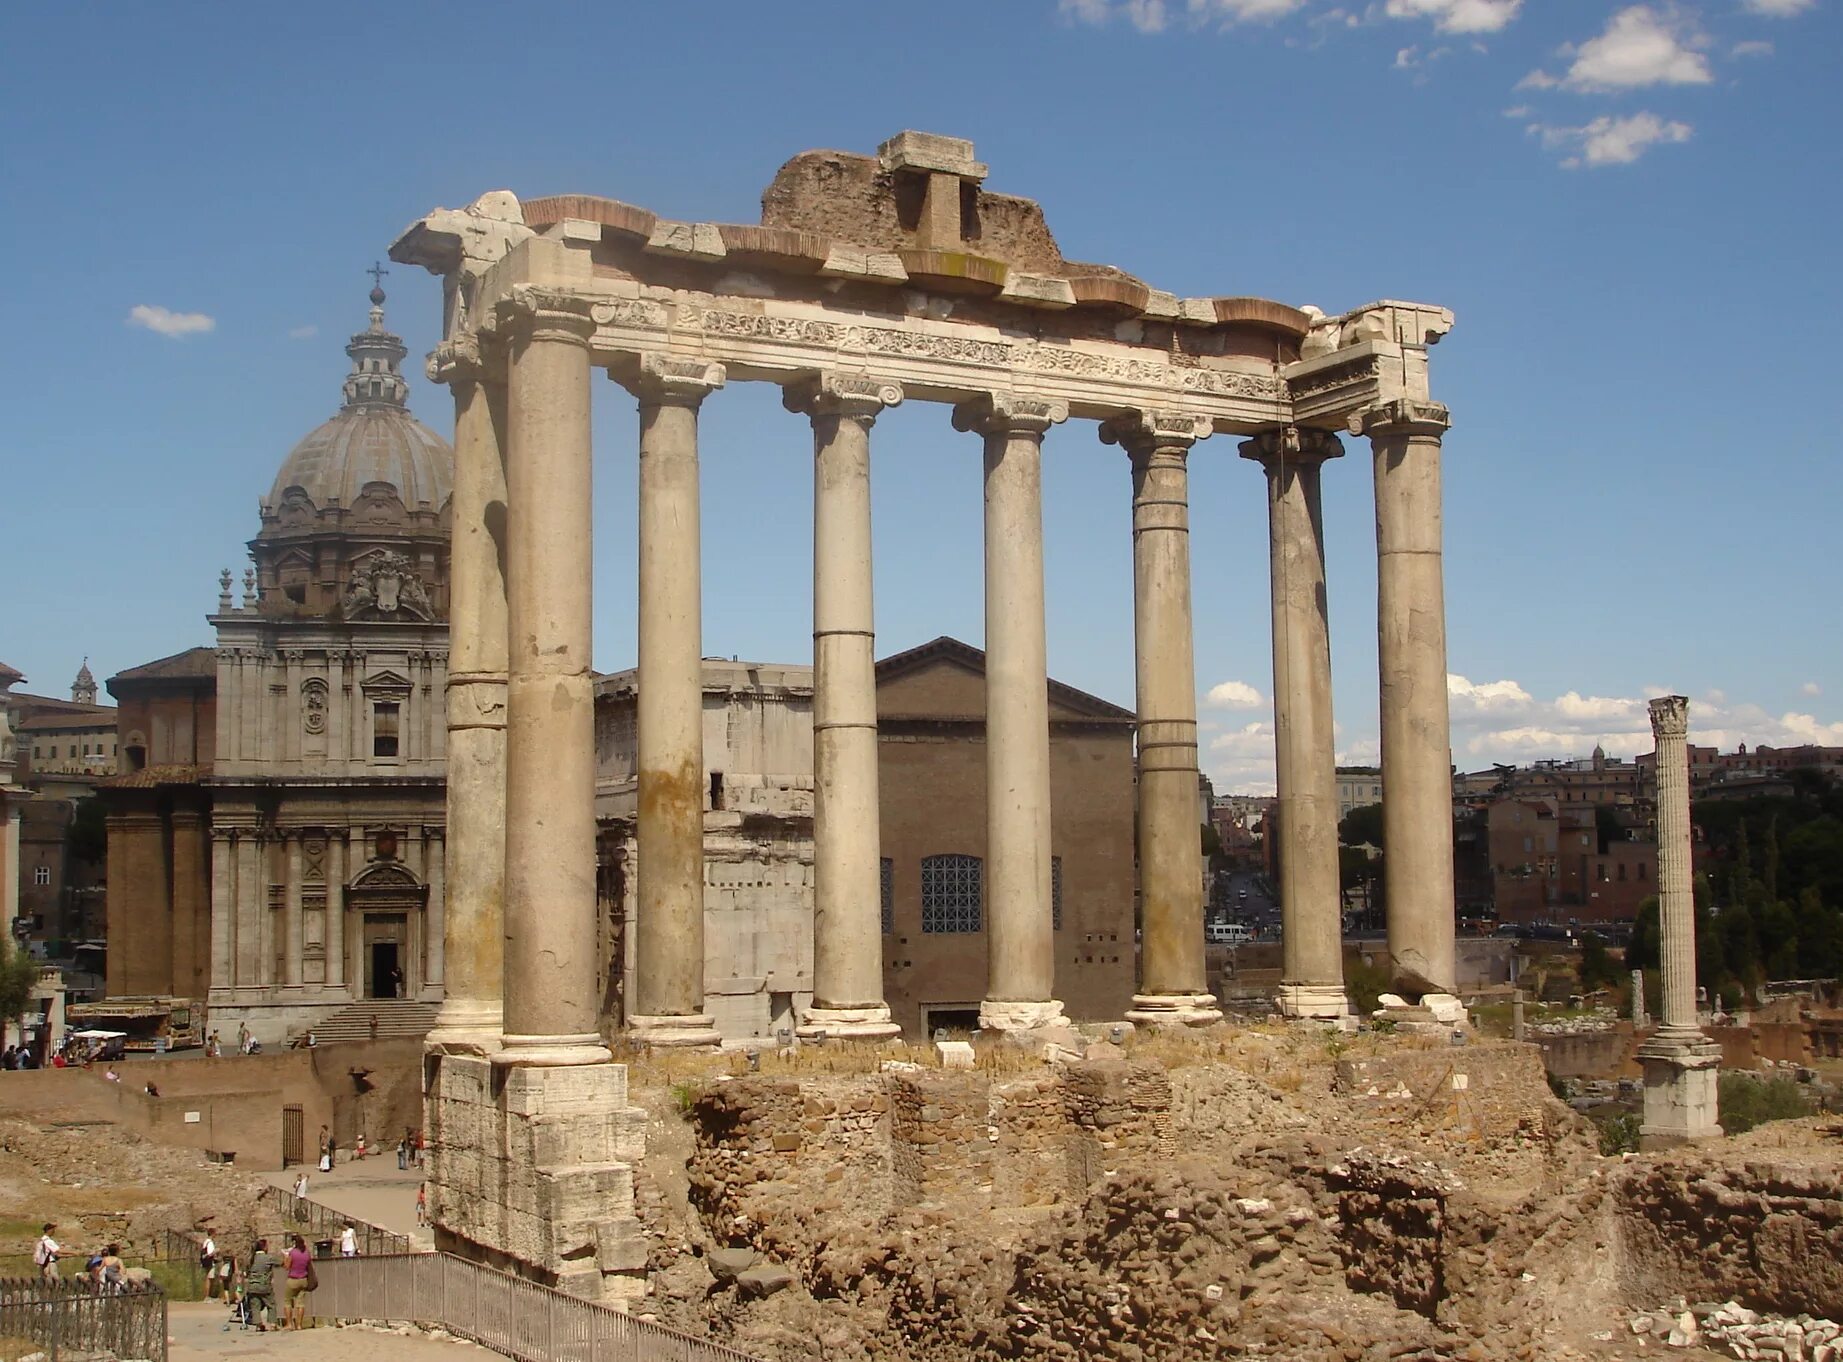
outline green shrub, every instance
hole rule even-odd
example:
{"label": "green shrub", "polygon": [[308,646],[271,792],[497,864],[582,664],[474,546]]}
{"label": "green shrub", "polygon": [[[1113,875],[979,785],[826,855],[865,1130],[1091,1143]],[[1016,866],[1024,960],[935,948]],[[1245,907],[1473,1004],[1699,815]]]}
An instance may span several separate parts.
{"label": "green shrub", "polygon": [[1725,1134],[1738,1135],[1770,1121],[1802,1118],[1812,1114],[1813,1109],[1804,1092],[1792,1079],[1781,1077],[1765,1080],[1741,1072],[1727,1072],[1720,1075],[1718,1082],[1719,1119]]}
{"label": "green shrub", "polygon": [[1616,1112],[1603,1117],[1594,1118],[1598,1127],[1600,1152],[1608,1157],[1638,1151],[1642,1116],[1635,1112]]}
{"label": "green shrub", "polygon": [[1380,994],[1389,991],[1393,980],[1391,971],[1387,963],[1379,959],[1374,963],[1365,963],[1359,956],[1346,960],[1344,973],[1346,990],[1359,1016],[1366,1017],[1378,1007]]}

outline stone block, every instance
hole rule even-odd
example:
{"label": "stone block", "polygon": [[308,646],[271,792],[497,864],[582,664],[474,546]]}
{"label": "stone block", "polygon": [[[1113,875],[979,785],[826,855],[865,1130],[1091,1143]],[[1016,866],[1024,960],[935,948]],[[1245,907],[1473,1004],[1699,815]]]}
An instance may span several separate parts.
{"label": "stone block", "polygon": [[755,1266],[759,1259],[757,1252],[751,1248],[744,1247],[715,1248],[707,1254],[706,1261],[714,1277],[721,1283],[733,1283],[741,1273]]}
{"label": "stone block", "polygon": [[786,1288],[793,1283],[793,1274],[786,1268],[777,1264],[759,1264],[738,1274],[736,1281],[740,1293],[746,1297],[766,1297]]}
{"label": "stone block", "polygon": [[971,1069],[975,1067],[975,1056],[973,1047],[969,1041],[939,1041],[934,1044],[943,1069]]}

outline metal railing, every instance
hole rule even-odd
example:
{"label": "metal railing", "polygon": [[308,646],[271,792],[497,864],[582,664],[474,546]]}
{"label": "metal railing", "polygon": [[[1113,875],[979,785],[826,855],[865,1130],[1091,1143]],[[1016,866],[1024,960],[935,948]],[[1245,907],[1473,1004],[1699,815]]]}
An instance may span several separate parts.
{"label": "metal railing", "polygon": [[288,1189],[270,1186],[259,1192],[259,1203],[268,1205],[291,1230],[300,1232],[310,1243],[332,1239],[337,1251],[337,1242],[345,1225],[351,1224],[356,1232],[359,1252],[366,1257],[412,1253],[416,1251],[413,1241],[406,1235],[379,1227],[305,1197],[297,1197]]}
{"label": "metal railing", "polygon": [[318,1288],[308,1296],[310,1314],[322,1319],[414,1322],[434,1325],[521,1362],[757,1362],[747,1354],[445,1253],[424,1253],[317,1263]]}
{"label": "metal railing", "polygon": [[167,1297],[155,1286],[102,1294],[85,1281],[47,1282],[40,1279],[0,1279],[0,1338],[27,1339],[41,1348],[48,1362],[59,1362],[60,1358],[99,1354],[157,1362],[167,1362]]}

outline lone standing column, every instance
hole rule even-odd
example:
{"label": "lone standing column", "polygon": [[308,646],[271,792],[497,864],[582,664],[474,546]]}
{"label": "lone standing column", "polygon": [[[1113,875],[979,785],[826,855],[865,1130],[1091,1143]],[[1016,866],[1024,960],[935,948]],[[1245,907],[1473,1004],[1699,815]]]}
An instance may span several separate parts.
{"label": "lone standing column", "polygon": [[638,654],[637,901],[634,998],[625,1021],[637,1042],[653,1046],[714,1046],[721,1040],[711,1017],[704,1013],[704,802],[699,483],[697,420],[702,400],[725,381],[722,365],[648,354],[626,386],[639,399]]}
{"label": "lone standing column", "polygon": [[1450,422],[1444,405],[1400,398],[1352,418],[1353,432],[1369,436],[1373,452],[1378,553],[1380,709],[1388,944],[1400,988],[1413,993],[1452,992],[1456,986],[1451,769],[1442,562],[1441,441]]}
{"label": "lone standing column", "polygon": [[1662,1025],[1637,1051],[1644,1070],[1645,1091],[1641,1143],[1649,1149],[1720,1135],[1718,1104],[1719,1046],[1707,1040],[1697,1024],[1695,940],[1687,738],[1687,697],[1665,696],[1651,700],[1649,709],[1655,744],[1659,908],[1662,976]]}
{"label": "lone standing column", "polygon": [[1326,431],[1290,428],[1262,434],[1240,446],[1241,455],[1262,464],[1267,475],[1270,534],[1276,768],[1281,837],[1282,975],[1277,999],[1280,1012],[1289,1017],[1335,1019],[1350,1012],[1342,981],[1342,920],[1331,669],[1326,606],[1325,558],[1321,503],[1321,472],[1325,460],[1343,455],[1341,442]]}
{"label": "lone standing column", "polygon": [[1021,1032],[1062,1023],[1062,1004],[1054,998],[1054,945],[1051,888],[1051,811],[1041,497],[1041,445],[1045,431],[1068,416],[1065,403],[998,393],[967,400],[953,410],[955,429],[980,432],[984,439],[984,549],[986,620],[986,721],[987,851],[983,887],[988,944],[988,988],[979,1012],[982,1029]]}
{"label": "lone standing column", "polygon": [[486,1051],[496,1048],[502,1027],[505,920],[507,605],[503,560],[506,525],[506,398],[503,363],[491,374],[476,344],[448,343],[438,349],[431,365],[432,378],[450,383],[455,403],[455,474],[451,501],[450,602],[450,664],[446,684],[447,755],[445,896],[441,953],[445,994],[428,1044],[441,1049]]}
{"label": "lone standing column", "polygon": [[503,1045],[494,1062],[545,1066],[594,1064],[611,1058],[600,1036],[596,944],[593,691],[591,663],[591,425],[588,342],[593,328],[585,299],[533,289],[499,304],[501,327],[510,334],[507,485],[508,722],[506,731],[505,954]]}
{"label": "lone standing column", "polygon": [[1192,445],[1212,433],[1208,418],[1165,412],[1138,412],[1102,424],[1101,439],[1121,445],[1131,458],[1135,613],[1139,867],[1142,934],[1139,989],[1127,1018],[1144,1025],[1202,1025],[1221,1021],[1221,1011],[1207,987],[1203,932],[1203,895],[1188,522],[1187,456]]}
{"label": "lone standing column", "polygon": [[876,1041],[900,1034],[883,995],[877,722],[874,659],[869,431],[880,411],[901,401],[898,385],[863,377],[826,373],[787,390],[784,405],[811,418],[814,435],[814,994],[798,1032],[805,1038]]}

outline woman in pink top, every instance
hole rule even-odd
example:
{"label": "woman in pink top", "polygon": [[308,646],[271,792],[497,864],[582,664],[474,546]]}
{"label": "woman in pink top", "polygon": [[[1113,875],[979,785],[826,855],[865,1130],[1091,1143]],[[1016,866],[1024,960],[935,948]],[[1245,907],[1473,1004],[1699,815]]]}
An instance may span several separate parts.
{"label": "woman in pink top", "polygon": [[284,1329],[305,1329],[306,1294],[312,1291],[317,1283],[314,1278],[311,1255],[299,1234],[292,1237],[292,1243],[286,1255],[286,1293],[284,1303]]}

